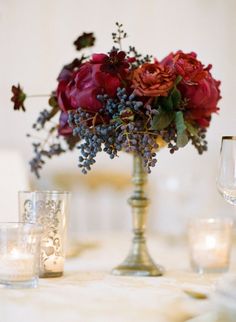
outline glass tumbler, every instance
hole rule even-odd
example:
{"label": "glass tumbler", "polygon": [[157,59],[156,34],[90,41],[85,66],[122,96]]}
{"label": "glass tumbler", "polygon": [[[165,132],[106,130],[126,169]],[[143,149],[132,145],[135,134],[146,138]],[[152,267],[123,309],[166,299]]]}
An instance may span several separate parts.
{"label": "glass tumbler", "polygon": [[0,283],[11,288],[32,288],[37,287],[38,283],[39,264],[40,248],[40,240],[42,229],[39,225],[24,223],[0,223]]}
{"label": "glass tumbler", "polygon": [[40,251],[40,258],[39,277],[58,277],[63,276],[65,256],[65,246],[67,225],[68,209],[70,196],[70,192],[58,191],[19,191],[19,215],[21,221],[40,224],[43,228]]}
{"label": "glass tumbler", "polygon": [[190,254],[190,259],[193,270],[199,273],[218,273],[227,271],[229,267],[230,253],[232,241],[232,235],[233,221],[229,218],[197,218],[190,221],[188,229],[189,248]]}

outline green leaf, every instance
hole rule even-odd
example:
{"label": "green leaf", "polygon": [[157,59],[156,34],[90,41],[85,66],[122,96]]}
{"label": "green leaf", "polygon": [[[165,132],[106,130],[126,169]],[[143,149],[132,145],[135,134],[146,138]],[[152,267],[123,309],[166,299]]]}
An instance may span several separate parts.
{"label": "green leaf", "polygon": [[172,102],[174,107],[178,107],[179,104],[181,100],[181,94],[179,90],[175,87],[172,92],[171,95]]}
{"label": "green leaf", "polygon": [[177,132],[177,141],[176,143],[178,147],[182,147],[186,146],[189,140],[188,136],[185,130],[184,132],[180,133]]}
{"label": "green leaf", "polygon": [[171,123],[174,118],[174,112],[166,111],[161,107],[159,107],[158,112],[153,118],[151,125],[152,130],[161,130],[166,128]]}
{"label": "green leaf", "polygon": [[183,114],[181,111],[177,111],[175,115],[175,121],[177,132],[177,146],[179,147],[183,147],[187,144],[189,140],[186,130],[186,126],[184,120]]}
{"label": "green leaf", "polygon": [[168,111],[172,111],[173,109],[173,104],[172,99],[170,94],[168,97],[162,97],[160,101],[159,102],[159,106],[160,104],[163,108],[164,109]]}
{"label": "green leaf", "polygon": [[181,94],[179,90],[178,90],[175,86],[171,92],[170,92],[169,96],[165,97],[163,97],[159,98],[158,103],[158,105],[162,106],[163,108],[164,109],[168,111],[173,111],[174,108],[178,107],[179,104],[181,100]]}
{"label": "green leaf", "polygon": [[177,127],[177,132],[182,133],[185,131],[186,127],[184,120],[183,113],[181,111],[177,111],[179,112],[176,112],[175,117],[176,129]]}

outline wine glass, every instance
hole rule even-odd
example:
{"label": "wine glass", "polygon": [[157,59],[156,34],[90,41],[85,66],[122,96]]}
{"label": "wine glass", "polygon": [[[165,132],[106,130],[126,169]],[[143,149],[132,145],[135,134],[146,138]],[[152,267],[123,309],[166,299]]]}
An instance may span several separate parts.
{"label": "wine glass", "polygon": [[[217,186],[220,193],[223,196],[224,200],[231,204],[236,206],[236,136],[223,136],[221,144],[219,170],[217,180]],[[236,281],[236,277],[233,273],[233,275],[228,277],[224,277],[216,283],[216,288],[214,296],[213,301],[218,307],[223,308],[225,312],[233,314],[232,306],[232,302],[235,301]]]}
{"label": "wine glass", "polygon": [[225,200],[232,205],[236,205],[236,136],[223,136],[222,139],[220,154],[220,160],[218,176],[217,181],[217,186],[219,191]]}

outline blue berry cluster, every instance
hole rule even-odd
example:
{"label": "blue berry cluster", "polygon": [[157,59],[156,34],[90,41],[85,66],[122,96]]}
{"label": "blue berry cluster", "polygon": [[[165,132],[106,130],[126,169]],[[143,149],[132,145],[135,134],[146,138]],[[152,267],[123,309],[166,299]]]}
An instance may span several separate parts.
{"label": "blue berry cluster", "polygon": [[54,143],[50,144],[48,148],[44,147],[45,146],[40,143],[32,143],[35,156],[29,162],[31,170],[36,176],[38,178],[40,177],[39,172],[42,168],[45,163],[44,157],[46,157],[50,159],[54,156],[59,155],[66,152],[65,150],[60,143]]}
{"label": "blue berry cluster", "polygon": [[96,162],[95,158],[98,152],[104,151],[113,159],[122,148],[122,147],[116,139],[116,124],[104,124],[102,123],[91,127],[91,115],[85,111],[79,108],[75,114],[71,113],[69,115],[69,123],[73,130],[73,135],[78,136],[83,140],[81,144],[77,147],[80,151],[79,162],[79,166],[84,174],[85,174],[90,170],[92,165]]}
{"label": "blue berry cluster", "polygon": [[118,136],[117,140],[122,142],[122,147],[125,152],[130,153],[135,153],[142,157],[144,166],[149,174],[151,171],[151,167],[155,166],[157,161],[155,152],[158,147],[157,140],[157,133],[147,132],[146,133],[143,131],[144,127],[142,123],[143,122],[139,122],[133,123],[132,122],[121,126],[121,131]]}
{"label": "blue berry cluster", "polygon": [[143,102],[139,101],[135,99],[136,97],[134,93],[128,95],[125,88],[120,88],[120,86],[117,90],[116,98],[109,98],[107,94],[102,95],[98,95],[97,98],[100,101],[104,104],[104,108],[102,111],[107,114],[108,114],[109,117],[114,119],[118,117],[122,114],[122,112],[128,109],[130,109],[130,111],[137,112],[143,107]]}
{"label": "blue berry cluster", "polygon": [[[73,135],[79,137],[81,142],[78,148],[80,151],[79,162],[79,166],[85,175],[96,161],[96,154],[102,151],[107,153],[112,160],[122,150],[129,153],[135,153],[141,156],[143,160],[144,167],[150,172],[152,167],[157,163],[155,150],[159,147],[156,142],[159,132],[150,130],[150,124],[147,123],[147,113],[152,113],[146,107],[144,108],[143,102],[136,100],[134,94],[128,95],[125,88],[118,88],[116,98],[110,98],[106,95],[99,95],[98,98],[102,103],[103,107],[95,116],[79,107],[76,112],[69,112],[69,124],[73,131]],[[130,114],[127,120],[127,110]]]}
{"label": "blue berry cluster", "polygon": [[44,109],[44,110],[40,112],[38,117],[36,121],[33,125],[32,127],[36,130],[38,131],[42,129],[45,125],[47,121],[48,121],[50,116],[50,112],[48,110]]}

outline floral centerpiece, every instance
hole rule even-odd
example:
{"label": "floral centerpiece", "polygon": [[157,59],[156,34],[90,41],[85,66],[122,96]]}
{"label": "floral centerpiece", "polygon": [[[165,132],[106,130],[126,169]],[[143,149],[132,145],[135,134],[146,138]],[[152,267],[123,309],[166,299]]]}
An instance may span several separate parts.
{"label": "floral centerpiece", "polygon": [[[132,196],[130,202],[133,208],[146,208],[147,204],[141,188],[144,181],[137,179],[138,174],[140,179],[156,165],[158,148],[164,145],[173,153],[191,142],[200,154],[207,150],[206,131],[209,125],[213,114],[219,110],[217,105],[220,98],[220,82],[215,80],[211,73],[212,65],[204,66],[194,52],[185,53],[180,50],[160,60],[149,55],[144,56],[138,53],[136,49],[130,46],[126,51],[122,49],[122,40],[127,37],[122,25],[117,23],[117,32],[112,34],[114,45],[108,53],[96,53],[89,56],[84,52],[86,48],[94,45],[95,39],[93,33],[83,33],[74,43],[77,50],[82,51],[81,55],[62,68],[57,79],[57,85],[50,95],[49,102],[49,109],[45,109],[41,112],[33,127],[37,131],[45,130],[48,125],[48,134],[46,139],[41,142],[33,142],[34,156],[30,162],[31,170],[38,176],[46,158],[64,153],[68,150],[79,149],[79,166],[85,175],[96,161],[96,154],[104,150],[112,160],[122,151],[135,154],[135,167],[139,169],[134,174],[136,189],[136,199]],[[25,111],[25,100],[31,96],[24,94],[22,86],[12,86],[14,109]],[[135,206],[132,202],[139,198],[146,202]],[[126,262],[126,269],[131,263]],[[138,229],[141,237],[142,230]]]}

